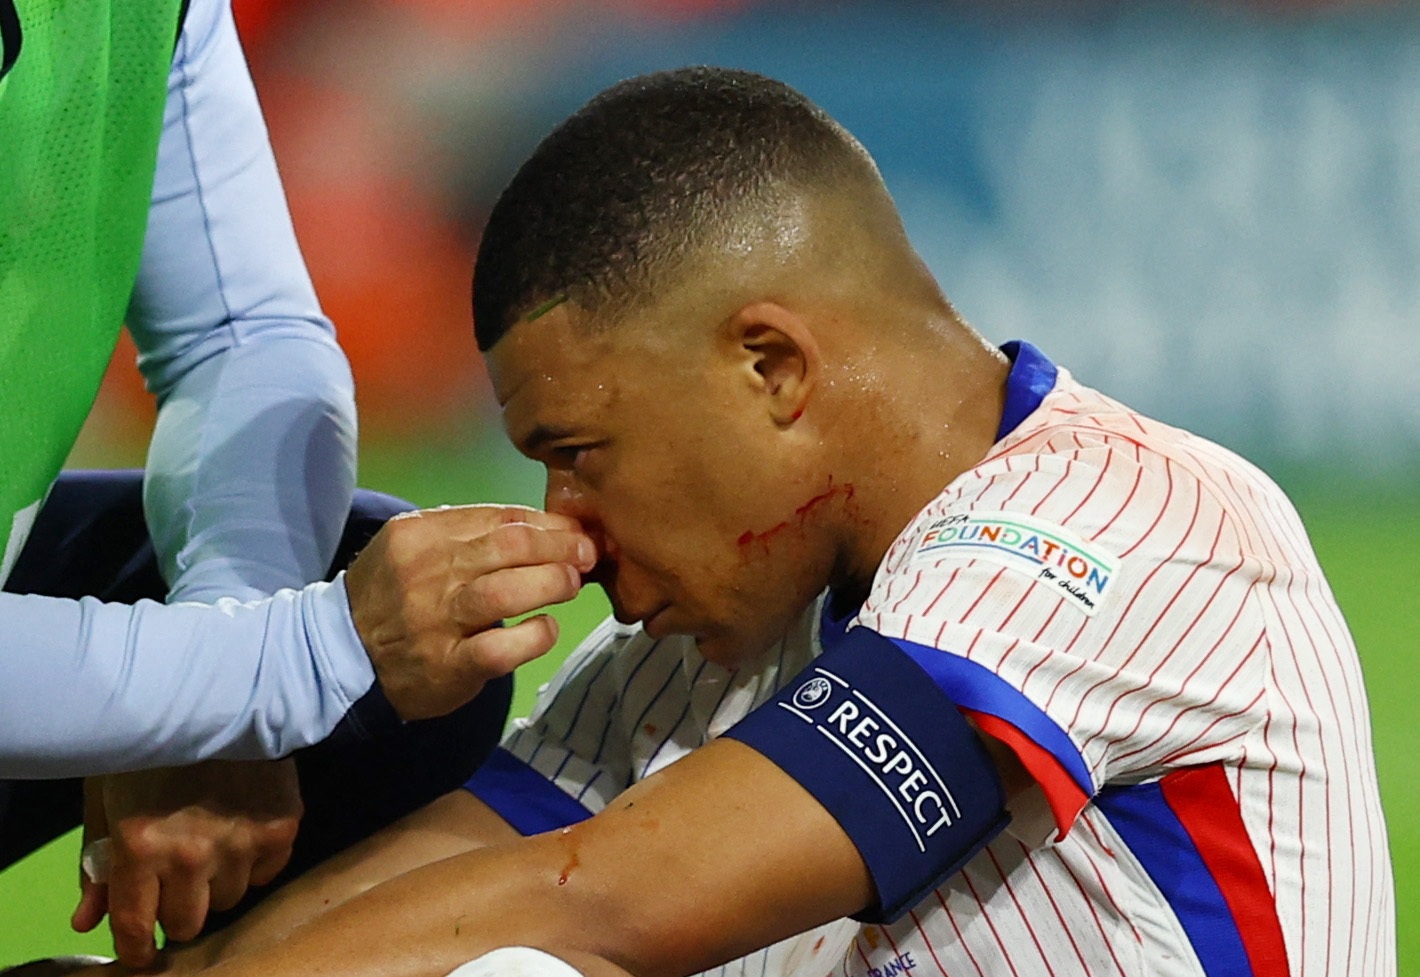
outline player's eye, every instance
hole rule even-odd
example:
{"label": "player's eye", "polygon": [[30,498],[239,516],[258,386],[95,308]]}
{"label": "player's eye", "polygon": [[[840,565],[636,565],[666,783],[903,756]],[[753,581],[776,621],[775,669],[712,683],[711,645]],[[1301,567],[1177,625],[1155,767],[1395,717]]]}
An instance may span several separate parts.
{"label": "player's eye", "polygon": [[590,453],[596,449],[599,445],[593,444],[565,444],[552,447],[549,452],[551,460],[549,463],[554,467],[576,470],[585,466],[586,461]]}

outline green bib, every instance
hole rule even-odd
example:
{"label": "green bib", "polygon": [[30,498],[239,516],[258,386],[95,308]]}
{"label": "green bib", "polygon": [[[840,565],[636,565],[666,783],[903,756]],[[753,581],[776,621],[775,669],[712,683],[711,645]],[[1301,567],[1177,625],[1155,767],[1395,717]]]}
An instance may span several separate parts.
{"label": "green bib", "polygon": [[21,31],[18,58],[0,82],[0,545],[0,583],[8,574],[48,488],[58,473],[90,409],[114,346],[137,274],[152,189],[180,0],[18,0],[15,5]]}

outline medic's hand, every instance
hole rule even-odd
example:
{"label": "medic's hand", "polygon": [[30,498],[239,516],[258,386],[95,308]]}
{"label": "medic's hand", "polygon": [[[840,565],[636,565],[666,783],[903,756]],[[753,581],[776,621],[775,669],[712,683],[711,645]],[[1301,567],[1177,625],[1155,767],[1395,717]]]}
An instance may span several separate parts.
{"label": "medic's hand", "polygon": [[169,939],[180,941],[196,938],[210,909],[226,909],[236,904],[251,885],[267,884],[289,860],[302,809],[294,760],[241,762],[212,761],[190,767],[161,769],[91,778],[85,782],[84,844],[108,838],[106,884],[81,877],[81,900],[72,917],[73,928],[86,933],[108,914],[117,956],[127,967],[142,968],[155,959],[154,923],[160,923]]}
{"label": "medic's hand", "polygon": [[559,631],[549,615],[536,615],[504,629],[499,621],[573,598],[581,588],[581,574],[591,570],[596,560],[595,545],[573,519],[523,507],[483,505],[448,507],[407,513],[390,520],[348,569],[345,581],[354,621],[388,700],[405,720],[443,715],[475,696],[487,681],[551,650]]}

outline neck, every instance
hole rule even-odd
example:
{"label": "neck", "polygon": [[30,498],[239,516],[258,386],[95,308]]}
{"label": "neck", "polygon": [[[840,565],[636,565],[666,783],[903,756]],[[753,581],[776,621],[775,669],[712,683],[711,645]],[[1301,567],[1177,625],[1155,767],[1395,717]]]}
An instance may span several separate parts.
{"label": "neck", "polygon": [[839,425],[839,457],[845,459],[842,480],[857,487],[854,510],[844,522],[832,586],[838,602],[855,607],[866,598],[879,565],[896,537],[948,484],[983,459],[995,441],[1004,407],[1009,361],[968,328],[957,326],[929,332],[929,341],[910,350],[894,350],[876,355],[878,376],[892,378],[890,389],[864,395],[864,406]]}

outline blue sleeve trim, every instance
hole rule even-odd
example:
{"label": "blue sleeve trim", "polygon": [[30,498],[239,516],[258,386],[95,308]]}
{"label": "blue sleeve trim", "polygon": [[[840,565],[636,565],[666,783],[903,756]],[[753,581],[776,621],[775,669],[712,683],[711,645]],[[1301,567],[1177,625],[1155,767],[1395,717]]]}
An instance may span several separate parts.
{"label": "blue sleeve trim", "polygon": [[506,750],[500,748],[495,750],[464,786],[525,836],[551,831],[577,823],[591,817],[593,813],[529,765]]}
{"label": "blue sleeve trim", "polygon": [[1169,804],[1160,782],[1104,789],[1095,802],[1153,880],[1185,930],[1207,977],[1254,974],[1234,917],[1217,882],[1181,820]]}
{"label": "blue sleeve trim", "polygon": [[926,672],[939,687],[961,708],[994,716],[1013,725],[1056,759],[1086,796],[1093,796],[1096,791],[1090,770],[1071,737],[1042,710],[1019,690],[991,670],[962,656],[902,639],[890,639]]}
{"label": "blue sleeve trim", "polygon": [[867,922],[893,922],[974,857],[1009,822],[1001,779],[981,740],[952,702],[896,644],[861,626],[850,631],[780,691],[725,734],[764,755],[814,796],[843,828],[863,859],[877,890],[877,903],[855,918]]}

